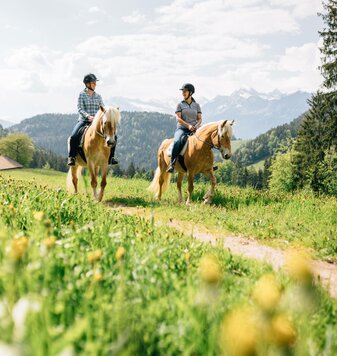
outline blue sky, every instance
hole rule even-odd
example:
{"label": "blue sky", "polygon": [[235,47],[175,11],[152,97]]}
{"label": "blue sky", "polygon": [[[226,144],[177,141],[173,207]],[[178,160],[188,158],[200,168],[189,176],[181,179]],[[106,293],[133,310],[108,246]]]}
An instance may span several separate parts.
{"label": "blue sky", "polygon": [[0,73],[3,85],[0,96],[2,105],[1,119],[16,121],[42,112],[76,112],[76,101],[83,75],[88,72],[95,72],[101,79],[97,89],[106,99],[117,96],[134,98],[164,100],[179,96],[178,88],[184,82],[191,81],[197,86],[197,96],[209,98],[230,93],[240,88],[253,88],[259,91],[268,92],[277,89],[287,93],[299,90],[313,91],[319,87],[321,80],[317,67],[320,63],[318,47],[319,41],[318,31],[322,25],[316,14],[321,10],[321,0],[155,0],[141,1],[129,0],[119,1],[97,0],[33,0],[27,1],[11,0],[2,5],[0,16]]}

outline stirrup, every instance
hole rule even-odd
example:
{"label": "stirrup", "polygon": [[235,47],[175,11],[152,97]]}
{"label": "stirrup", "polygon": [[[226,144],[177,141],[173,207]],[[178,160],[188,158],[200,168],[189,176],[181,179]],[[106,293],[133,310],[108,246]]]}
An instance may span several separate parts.
{"label": "stirrup", "polygon": [[74,157],[68,157],[68,161],[67,165],[70,166],[75,166],[76,162],[76,158]]}

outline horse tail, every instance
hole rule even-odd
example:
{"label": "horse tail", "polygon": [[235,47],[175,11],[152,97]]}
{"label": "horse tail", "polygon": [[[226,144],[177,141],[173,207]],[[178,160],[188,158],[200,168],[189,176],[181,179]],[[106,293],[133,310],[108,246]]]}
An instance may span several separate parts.
{"label": "horse tail", "polygon": [[[67,176],[66,184],[67,188],[67,191],[70,192],[74,191],[74,188],[72,178],[72,168],[69,168]],[[81,166],[77,166],[76,174],[77,178],[79,178],[82,170],[82,168]]]}
{"label": "horse tail", "polygon": [[161,199],[161,195],[169,188],[171,174],[167,172],[166,171],[167,166],[165,160],[164,160],[165,140],[161,145],[158,151],[158,166],[155,172],[154,178],[153,179],[149,187],[148,186],[148,190],[154,193],[155,193],[155,198],[159,200]]}

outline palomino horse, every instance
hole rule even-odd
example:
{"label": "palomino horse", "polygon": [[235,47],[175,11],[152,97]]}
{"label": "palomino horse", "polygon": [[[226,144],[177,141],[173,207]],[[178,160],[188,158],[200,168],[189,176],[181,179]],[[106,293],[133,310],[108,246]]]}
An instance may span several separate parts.
{"label": "palomino horse", "polygon": [[[91,186],[93,190],[94,199],[101,202],[106,184],[106,179],[108,171],[108,162],[111,146],[115,144],[115,137],[116,129],[121,117],[120,112],[118,108],[100,106],[100,109],[95,116],[94,120],[87,130],[84,138],[83,149],[87,162],[86,164],[79,154],[77,154],[76,161],[76,165],[71,167],[68,172],[67,182],[67,186],[70,191],[72,184],[76,194],[78,190],[77,187],[78,179],[83,167],[87,166],[91,177]],[[97,179],[99,172],[99,168],[101,171],[101,189],[97,194]]]}
{"label": "palomino horse", "polygon": [[[214,156],[212,151],[212,147],[218,149],[225,160],[231,158],[231,148],[232,128],[234,121],[224,121],[216,122],[207,124],[198,129],[194,135],[189,137],[188,144],[184,157],[184,162],[187,169],[187,172],[182,168],[178,161],[176,162],[175,169],[178,173],[177,183],[179,202],[183,202],[182,190],[181,192],[182,182],[185,174],[187,174],[188,180],[188,198],[185,204],[190,204],[192,200],[193,184],[194,176],[199,173],[203,173],[211,179],[211,187],[204,197],[204,203],[210,203],[213,195],[216,183],[216,178],[213,171]],[[169,147],[173,140],[171,139],[165,139],[162,143],[158,151],[158,166],[151,184],[149,190],[155,193],[155,197],[158,201],[169,186],[171,174],[166,172],[170,159],[167,153]]]}

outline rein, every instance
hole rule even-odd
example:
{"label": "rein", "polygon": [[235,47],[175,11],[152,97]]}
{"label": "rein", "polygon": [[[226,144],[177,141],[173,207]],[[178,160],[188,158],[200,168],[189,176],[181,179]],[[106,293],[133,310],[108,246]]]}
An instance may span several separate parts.
{"label": "rein", "polygon": [[194,136],[201,142],[207,145],[213,149],[213,148],[219,150],[221,149],[220,144],[219,134],[218,132],[219,145],[217,146],[212,143],[210,143],[199,138],[195,132]]}

